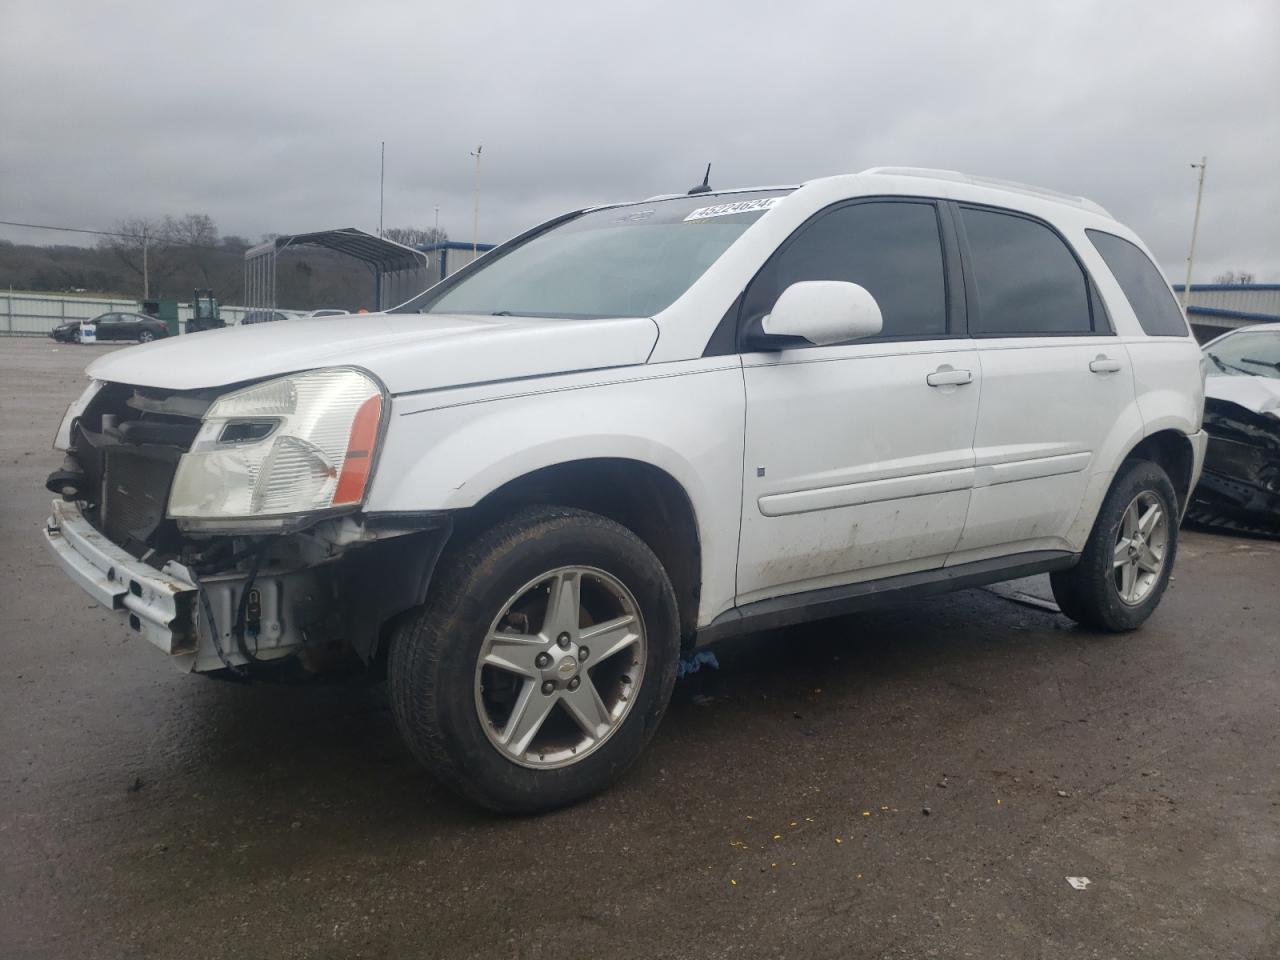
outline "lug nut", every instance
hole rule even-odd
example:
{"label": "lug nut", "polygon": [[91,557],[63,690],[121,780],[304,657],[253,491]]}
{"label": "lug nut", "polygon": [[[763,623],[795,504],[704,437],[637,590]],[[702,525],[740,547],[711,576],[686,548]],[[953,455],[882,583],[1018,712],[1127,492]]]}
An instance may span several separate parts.
{"label": "lug nut", "polygon": [[540,669],[545,669],[551,662],[551,657],[548,653],[544,652],[537,655],[535,659],[535,665]]}
{"label": "lug nut", "polygon": [[589,654],[589,649],[585,646],[579,647],[578,656],[579,661],[584,661],[588,658]]}
{"label": "lug nut", "polygon": [[542,683],[541,690],[544,695],[551,695],[556,690],[556,684],[552,681],[549,680]]}
{"label": "lug nut", "polygon": [[576,676],[569,680],[568,685],[569,690],[576,690],[580,685],[580,677]]}
{"label": "lug nut", "polygon": [[567,633],[562,633],[558,636],[557,641],[558,645],[563,649],[567,649],[571,643],[571,636]]}

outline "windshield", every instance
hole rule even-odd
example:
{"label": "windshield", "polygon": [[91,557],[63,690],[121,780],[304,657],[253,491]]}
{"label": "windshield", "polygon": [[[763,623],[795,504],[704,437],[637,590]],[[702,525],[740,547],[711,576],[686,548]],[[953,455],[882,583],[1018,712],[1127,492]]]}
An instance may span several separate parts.
{"label": "windshield", "polygon": [[1229,335],[1206,348],[1205,353],[1209,360],[1208,371],[1212,376],[1249,375],[1280,379],[1280,330],[1248,330]]}
{"label": "windshield", "polygon": [[545,231],[512,249],[481,258],[475,271],[451,285],[443,283],[397,308],[393,312],[501,315],[579,319],[652,316],[670,305],[756,220],[789,190],[776,190],[668,199],[591,211]]}

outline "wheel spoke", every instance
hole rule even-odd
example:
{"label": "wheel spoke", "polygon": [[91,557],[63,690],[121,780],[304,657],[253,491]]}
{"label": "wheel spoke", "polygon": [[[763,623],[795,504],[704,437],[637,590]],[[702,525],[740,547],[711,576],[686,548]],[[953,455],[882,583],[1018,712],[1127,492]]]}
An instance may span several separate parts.
{"label": "wheel spoke", "polygon": [[1162,552],[1158,552],[1148,546],[1140,555],[1137,559],[1136,563],[1143,570],[1150,573],[1155,574],[1160,571],[1163,558]]}
{"label": "wheel spoke", "polygon": [[1127,508],[1122,521],[1122,537],[1130,541],[1134,539],[1138,531],[1138,506],[1136,501]]}
{"label": "wheel spoke", "polygon": [[536,681],[526,679],[515,704],[500,735],[501,742],[516,756],[523,754],[550,712],[556,701],[555,697],[542,694]]}
{"label": "wheel spoke", "polygon": [[1121,569],[1121,585],[1120,592],[1123,599],[1127,601],[1132,601],[1137,579],[1137,564],[1133,562],[1126,562]]}
{"label": "wheel spoke", "polygon": [[505,633],[499,632],[490,635],[487,642],[489,649],[483,659],[484,664],[529,678],[538,677],[538,671],[534,663],[535,657],[548,646],[548,642],[539,636]]}
{"label": "wheel spoke", "polygon": [[601,738],[612,725],[612,718],[600,697],[589,675],[585,671],[580,675],[581,683],[576,690],[563,691],[562,700],[569,712],[587,735],[593,739]]}
{"label": "wheel spoke", "polygon": [[1117,568],[1122,566],[1130,560],[1129,551],[1131,544],[1130,540],[1122,537],[1117,543],[1113,553],[1113,568]]}
{"label": "wheel spoke", "polygon": [[631,615],[626,615],[583,629],[579,636],[579,642],[591,649],[590,661],[593,665],[636,643],[640,636],[636,629],[636,618]]}
{"label": "wheel spoke", "polygon": [[1163,512],[1159,504],[1154,502],[1148,509],[1138,520],[1138,528],[1144,537],[1150,537],[1152,533],[1161,520]]}
{"label": "wheel spoke", "polygon": [[553,640],[562,633],[568,633],[571,638],[576,639],[579,631],[581,598],[581,576],[578,570],[560,572],[551,581],[546,610],[541,632],[546,639]]}

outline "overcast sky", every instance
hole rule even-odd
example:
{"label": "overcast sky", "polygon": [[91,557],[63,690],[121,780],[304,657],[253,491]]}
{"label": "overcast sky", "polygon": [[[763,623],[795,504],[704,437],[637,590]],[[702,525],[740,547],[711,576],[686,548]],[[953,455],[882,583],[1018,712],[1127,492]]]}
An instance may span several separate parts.
{"label": "overcast sky", "polygon": [[[714,187],[785,183],[884,164],[940,167],[1028,182],[1094,198],[1143,235],[1175,282],[1182,278],[1195,194],[1193,160],[1210,155],[1195,280],[1235,268],[1280,281],[1280,4],[1274,0],[1201,2],[835,2],[724,0],[713,2],[326,2],[16,2],[5,5],[0,41],[0,219],[103,228],[126,216],[208,212],[223,232],[248,236],[345,226],[377,228],[379,141],[386,140],[386,226],[431,226],[436,213],[453,239],[472,239],[473,148],[483,142],[480,240],[497,241],[569,207],[688,189],[711,160]],[[0,227],[0,237],[51,243],[51,236]]]}

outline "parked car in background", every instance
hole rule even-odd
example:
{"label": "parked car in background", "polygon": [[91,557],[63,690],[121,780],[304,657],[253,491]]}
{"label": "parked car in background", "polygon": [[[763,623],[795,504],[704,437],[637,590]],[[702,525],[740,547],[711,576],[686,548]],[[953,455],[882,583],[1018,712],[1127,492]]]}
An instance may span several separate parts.
{"label": "parked car in background", "polygon": [[1280,539],[1280,325],[1257,325],[1228,332],[1204,345],[1206,377],[1205,428],[1210,438],[1203,472],[1188,511],[1189,518],[1203,525]]}
{"label": "parked car in background", "polygon": [[80,336],[80,328],[82,321],[67,321],[55,327],[49,331],[48,336],[58,342],[68,343],[79,342]]}
{"label": "parked car in background", "polygon": [[254,309],[245,312],[237,324],[242,326],[273,322],[289,319],[295,315],[278,310],[268,309]]}
{"label": "parked car in background", "polygon": [[351,311],[335,308],[319,308],[305,311],[287,311],[271,309],[256,309],[246,312],[240,321],[240,325],[249,325],[268,322],[276,322],[284,320],[331,316],[347,316]]}
{"label": "parked car in background", "polygon": [[302,320],[102,356],[87,369],[91,384],[64,416],[55,446],[68,456],[46,485],[56,495],[45,536],[68,576],[186,670],[251,676],[285,664],[315,670],[337,649],[387,676],[394,720],[412,751],[441,781],[494,810],[535,812],[578,801],[617,779],[653,736],[669,701],[682,654],[755,631],[856,611],[880,603],[1046,572],[1065,615],[1098,631],[1133,631],[1157,609],[1175,564],[1180,519],[1204,458],[1202,357],[1169,286],[1137,236],[1095,203],[1076,197],[942,171],[880,169],[785,186],[671,196],[575,211],[521,234],[402,305],[363,324]]}
{"label": "parked car in background", "polygon": [[123,341],[148,342],[170,336],[164,322],[144,314],[129,312],[110,312],[101,314],[91,320],[83,321],[72,321],[62,324],[50,331],[49,336],[58,342],[80,342],[80,328],[84,323],[94,324],[96,341]]}

